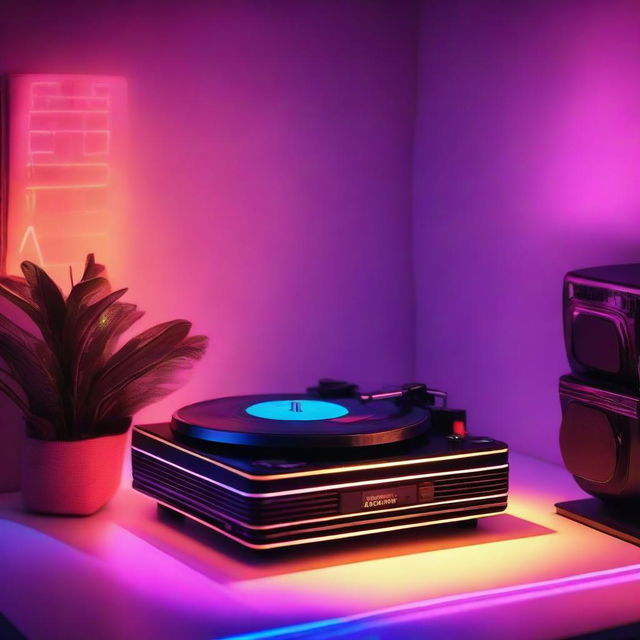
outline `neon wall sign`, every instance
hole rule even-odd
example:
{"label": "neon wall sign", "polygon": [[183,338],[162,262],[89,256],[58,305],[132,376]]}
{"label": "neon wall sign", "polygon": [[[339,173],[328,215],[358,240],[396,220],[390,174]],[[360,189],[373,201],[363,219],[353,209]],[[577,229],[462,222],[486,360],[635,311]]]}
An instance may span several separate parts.
{"label": "neon wall sign", "polygon": [[8,76],[5,83],[5,146],[3,176],[5,180],[6,200],[3,245],[5,271],[10,274],[19,274],[21,261],[30,260],[46,268],[60,284],[70,284],[69,269],[75,274],[80,274],[86,253],[94,252],[101,263],[112,264],[113,240],[122,208],[122,185],[124,141],[126,122],[126,83],[123,78],[102,76],[25,74]]}

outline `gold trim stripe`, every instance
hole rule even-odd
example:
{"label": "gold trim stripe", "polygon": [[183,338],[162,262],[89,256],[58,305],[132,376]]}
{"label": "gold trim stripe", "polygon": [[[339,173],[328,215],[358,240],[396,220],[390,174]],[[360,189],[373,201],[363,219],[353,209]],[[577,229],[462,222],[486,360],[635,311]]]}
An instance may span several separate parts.
{"label": "gold trim stripe", "polygon": [[230,491],[246,497],[258,498],[277,497],[288,495],[294,495],[362,486],[378,485],[439,476],[446,476],[458,474],[467,474],[479,471],[486,471],[504,469],[508,468],[508,464],[489,466],[483,467],[430,473],[359,481],[338,484],[309,487],[298,489],[259,493],[251,493],[240,490],[193,471],[136,447],[132,447],[133,450],[173,467]]}
{"label": "gold trim stripe", "polygon": [[266,550],[274,548],[291,546],[316,542],[342,539],[364,535],[388,532],[405,529],[476,519],[502,514],[503,510],[482,514],[417,523],[393,526],[355,532],[347,532],[340,534],[335,534],[282,542],[261,544],[250,543],[191,514],[162,501],[155,499],[156,502],[201,524],[247,547],[258,550]]}

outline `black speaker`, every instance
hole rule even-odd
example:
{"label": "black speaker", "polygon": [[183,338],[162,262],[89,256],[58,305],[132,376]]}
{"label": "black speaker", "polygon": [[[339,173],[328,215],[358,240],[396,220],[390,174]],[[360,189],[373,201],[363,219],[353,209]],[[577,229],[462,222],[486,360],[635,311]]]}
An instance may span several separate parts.
{"label": "black speaker", "polygon": [[614,505],[625,506],[640,504],[640,395],[618,390],[611,385],[595,384],[575,376],[565,375],[560,378],[560,394],[562,413],[562,422],[560,432],[560,445],[564,463],[581,488],[592,495]]}
{"label": "black speaker", "polygon": [[625,264],[590,268],[572,271],[565,276],[563,295],[563,313],[565,344],[570,367],[574,373],[609,382],[621,388],[638,389],[640,385],[638,370],[638,350],[640,342],[640,264]]}

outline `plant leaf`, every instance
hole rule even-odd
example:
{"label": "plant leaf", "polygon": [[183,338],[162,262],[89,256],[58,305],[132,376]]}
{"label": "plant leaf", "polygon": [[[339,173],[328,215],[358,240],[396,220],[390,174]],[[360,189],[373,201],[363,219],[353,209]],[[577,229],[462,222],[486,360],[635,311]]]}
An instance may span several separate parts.
{"label": "plant leaf", "polygon": [[82,346],[77,349],[77,358],[73,364],[74,385],[76,401],[76,418],[83,422],[88,421],[87,407],[91,385],[97,372],[101,369],[112,355],[118,339],[127,330],[144,315],[143,311],[138,311],[136,305],[116,302],[105,309],[96,321],[87,324],[87,328]]}
{"label": "plant leaf", "polygon": [[0,355],[8,367],[8,372],[11,377],[20,387],[26,399],[31,414],[46,419],[64,431],[66,426],[60,391],[60,374],[57,361],[46,344],[14,323],[5,316],[0,313]]}
{"label": "plant leaf", "polygon": [[94,254],[91,253],[87,255],[85,263],[85,268],[82,276],[81,281],[89,280],[98,277],[104,277],[106,273],[106,269],[104,265],[96,263]]}
{"label": "plant leaf", "polygon": [[24,279],[17,278],[12,276],[0,277],[0,295],[6,299],[27,314],[34,322],[42,333],[45,321],[31,297],[31,289]]}
{"label": "plant leaf", "polygon": [[60,290],[43,269],[30,262],[21,264],[24,278],[0,276],[0,295],[22,310],[36,325],[42,335],[41,339],[0,314],[0,355],[7,369],[0,368],[0,390],[24,412],[28,434],[41,439],[71,440],[127,431],[134,411],[174,391],[181,382],[176,375],[187,370],[206,352],[207,340],[204,336],[188,336],[192,325],[183,319],[160,324],[139,334],[114,353],[118,340],[143,315],[134,305],[118,302],[125,289],[112,292],[103,266],[96,263],[93,254],[88,254],[82,279],[72,289],[66,301]]}
{"label": "plant leaf", "polygon": [[[69,309],[65,322],[63,341],[65,360],[72,366],[79,360],[91,331],[100,320],[103,313],[120,298],[126,293],[126,289],[120,289],[100,299],[89,306],[83,306],[73,309]],[[75,375],[69,376],[74,379]]]}
{"label": "plant leaf", "polygon": [[[26,400],[20,396],[20,395],[9,383],[4,380],[0,379],[0,392],[6,396],[10,400],[25,414],[29,413],[29,408]],[[11,372],[3,370],[2,372],[12,380],[15,382]]]}
{"label": "plant leaf", "polygon": [[67,316],[75,317],[83,307],[89,306],[110,293],[111,290],[109,282],[106,278],[97,277],[87,280],[82,280],[73,286],[66,302],[67,312]]}
{"label": "plant leaf", "polygon": [[132,415],[145,406],[157,401],[173,392],[183,384],[184,380],[180,378],[178,374],[192,368],[196,361],[202,358],[208,345],[208,339],[204,336],[190,336],[174,347],[166,357],[138,377],[132,379],[116,393],[108,395],[101,404],[96,420],[100,422],[124,415]]}
{"label": "plant leaf", "polygon": [[120,303],[116,302],[105,309],[96,322],[89,327],[84,347],[81,352],[79,366],[84,373],[96,373],[99,368],[98,364],[103,365],[112,355],[115,348],[115,344],[119,337],[144,315],[144,311],[139,311],[135,305],[130,303]]}
{"label": "plant leaf", "polygon": [[30,287],[25,279],[17,276],[0,276],[0,282],[8,289],[21,298],[27,300],[31,304],[32,304]]}
{"label": "plant leaf", "polygon": [[157,325],[143,332],[130,340],[118,351],[113,355],[98,374],[90,392],[90,405],[95,408],[93,414],[94,418],[101,413],[100,405],[108,402],[111,397],[130,382],[140,377],[167,358],[172,352],[188,335],[191,325],[187,320],[176,320]]}
{"label": "plant leaf", "polygon": [[31,297],[42,318],[39,327],[43,333],[43,337],[50,346],[56,355],[60,355],[62,344],[62,335],[66,311],[65,300],[59,288],[42,268],[32,262],[26,261],[21,264],[23,273],[31,291]]}

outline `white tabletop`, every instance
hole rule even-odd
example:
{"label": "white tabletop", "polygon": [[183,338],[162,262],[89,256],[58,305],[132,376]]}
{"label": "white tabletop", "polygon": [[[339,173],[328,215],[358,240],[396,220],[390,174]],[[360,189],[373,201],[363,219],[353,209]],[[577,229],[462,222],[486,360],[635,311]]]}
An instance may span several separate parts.
{"label": "white tabletop", "polygon": [[[409,536],[370,537],[265,557],[241,550],[196,525],[167,523],[158,519],[153,501],[125,487],[104,510],[89,518],[40,517],[22,510],[18,493],[0,496],[0,610],[30,639],[210,639],[312,622],[306,637],[334,637],[343,627],[351,639],[375,627],[379,638],[407,637],[417,629],[429,628],[429,637],[544,638],[562,637],[640,620],[640,548],[555,515],[554,502],[584,496],[570,477],[561,467],[512,454],[510,505],[506,514],[481,520],[477,530],[427,529]],[[343,624],[325,627],[321,621],[336,618]],[[268,637],[285,637],[284,631]]]}

